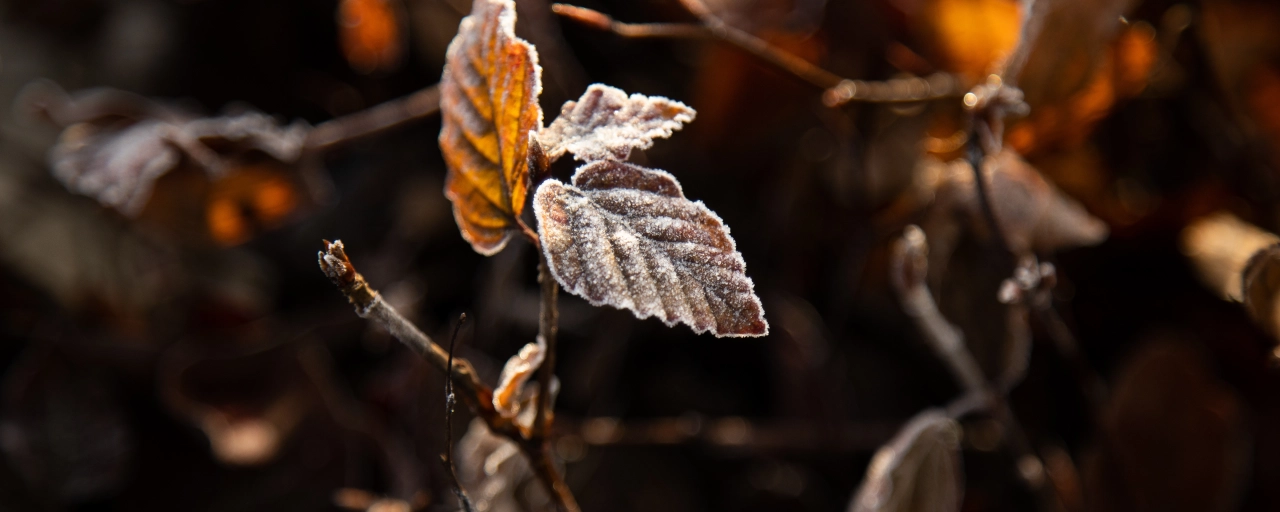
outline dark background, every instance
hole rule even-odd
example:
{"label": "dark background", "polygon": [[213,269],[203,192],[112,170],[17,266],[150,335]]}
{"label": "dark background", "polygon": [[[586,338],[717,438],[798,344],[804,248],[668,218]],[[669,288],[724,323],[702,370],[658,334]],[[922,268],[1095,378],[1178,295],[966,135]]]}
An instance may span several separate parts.
{"label": "dark background", "polygon": [[[294,212],[289,223],[234,246],[190,240],[71,193],[49,174],[46,156],[60,129],[24,114],[18,92],[33,79],[50,78],[69,91],[109,85],[213,115],[235,103],[315,124],[437,83],[446,46],[469,7],[464,1],[404,0],[404,58],[396,68],[360,74],[342,57],[335,1],[7,0],[0,10],[0,510],[328,510],[338,489],[357,489],[439,510],[454,507],[439,455],[446,449],[442,379],[408,350],[357,317],[315,266],[321,238],[340,238],[369,281],[436,340],[448,340],[459,313],[468,313],[457,348],[490,381],[537,329],[536,254],[519,238],[496,257],[479,257],[459,235],[444,197],[438,116],[328,153],[323,163],[332,194]],[[904,225],[927,218],[930,205],[911,201],[910,189],[923,141],[953,134],[961,117],[955,99],[922,107],[822,106],[821,91],[723,44],[701,41],[628,40],[556,20],[541,0],[519,1],[519,33],[538,47],[544,69],[542,105],[548,120],[593,81],[682,101],[700,111],[696,121],[637,159],[678,176],[688,197],[703,201],[729,224],[772,326],[769,337],[716,340],[562,294],[557,415],[569,481],[585,510],[843,510],[875,450],[918,410],[946,405],[960,390],[922,340],[887,286],[888,245]],[[1041,126],[1026,158],[1111,228],[1101,245],[1042,253],[1059,271],[1056,306],[1079,343],[1080,359],[1063,353],[1035,320],[1030,369],[1009,399],[1031,442],[1040,449],[1066,510],[1280,510],[1280,375],[1270,361],[1273,342],[1235,305],[1201,284],[1177,240],[1190,220],[1223,208],[1272,232],[1280,227],[1276,162],[1280,140],[1280,59],[1280,9],[1270,3],[1058,2],[1023,78],[1033,115],[1056,107],[1061,120]],[[1012,3],[994,0],[754,1],[715,3],[727,20],[843,76],[872,80],[940,70],[983,76],[956,56],[1017,25],[949,12],[1006,12]],[[945,314],[962,328],[988,373],[1000,373],[1004,317],[994,291],[1012,269],[982,233],[964,234],[936,291]],[[964,419],[965,511],[1030,510],[1040,506],[1016,477],[1015,461],[1002,447],[977,442],[993,423],[978,413]],[[1155,30],[1146,72],[1115,56],[1105,74],[1138,68],[1139,87],[1114,91],[1101,108],[1084,92],[1125,28],[1141,24]],[[235,439],[267,454],[247,464],[216,455],[205,420],[211,415],[273,427],[278,440]],[[676,1],[583,2],[633,22],[693,21]],[[608,446],[591,442],[591,418],[614,418],[628,435]],[[1109,392],[1091,400],[1083,376],[1099,375]],[[957,25],[974,31],[956,40],[939,35]],[[573,170],[566,158],[553,171],[563,181]],[[466,431],[466,418],[456,417],[455,437]]]}

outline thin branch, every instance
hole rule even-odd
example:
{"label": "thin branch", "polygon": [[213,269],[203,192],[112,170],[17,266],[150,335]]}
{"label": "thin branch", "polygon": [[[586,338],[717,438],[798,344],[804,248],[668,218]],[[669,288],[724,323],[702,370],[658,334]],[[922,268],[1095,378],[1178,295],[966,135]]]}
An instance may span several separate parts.
{"label": "thin branch", "polygon": [[604,13],[581,7],[563,4],[554,4],[551,9],[557,14],[591,28],[630,38],[718,39],[736,47],[819,88],[824,89],[823,100],[828,107],[836,107],[851,102],[894,103],[908,103],[960,97],[959,80],[947,73],[936,73],[926,78],[917,77],[876,81],[854,80],[842,77],[783,50],[758,37],[726,24],[698,2],[682,1],[686,8],[699,17],[701,24],[674,24],[670,23],[636,24],[619,22]]}
{"label": "thin branch", "polygon": [[320,123],[311,130],[304,145],[306,151],[319,152],[368,136],[380,133],[420,119],[434,115],[439,111],[440,93],[438,87],[433,85],[406,96],[379,104],[367,109]]}
{"label": "thin branch", "polygon": [[556,3],[551,6],[552,12],[568,19],[597,30],[611,32],[617,35],[629,38],[672,38],[707,39],[716,37],[707,28],[699,24],[685,23],[659,23],[637,24],[620,22],[601,12],[586,8],[565,4]]}
{"label": "thin branch", "polygon": [[479,402],[476,406],[483,412],[487,406],[490,416],[501,417],[492,411],[491,400],[492,390],[482,383],[469,361],[461,359],[450,364],[449,354],[381,298],[377,292],[369,286],[362,275],[358,273],[345,253],[341,240],[331,243],[325,240],[325,249],[318,254],[320,268],[343,293],[354,306],[358,315],[376,322],[448,376],[456,387],[463,389],[466,395]]}
{"label": "thin branch", "polygon": [[445,373],[455,389],[460,389],[465,400],[491,431],[515,442],[529,461],[537,476],[547,489],[558,508],[566,512],[576,512],[580,510],[574,497],[553,463],[546,438],[534,439],[525,437],[511,419],[504,417],[493,408],[493,390],[480,380],[470,362],[460,358],[451,358],[449,352],[439,346],[385,302],[355,269],[345,251],[341,241],[325,242],[325,250],[318,252],[319,266],[355,307],[357,315],[376,322],[432,364]]}
{"label": "thin branch", "polygon": [[552,392],[551,388],[556,360],[556,342],[558,330],[558,310],[557,303],[559,287],[549,270],[549,266],[544,253],[539,249],[539,269],[538,279],[541,287],[539,333],[546,344],[545,356],[538,373],[539,389],[536,417],[533,427],[533,439],[544,438],[551,424],[552,412],[549,405]]}
{"label": "thin branch", "polygon": [[965,346],[962,333],[942,315],[925,283],[928,263],[927,254],[927,241],[922,230],[915,226],[908,226],[902,238],[893,247],[891,279],[906,312],[915,321],[932,349],[948,366],[967,394],[975,396],[986,395],[987,385],[979,366]]}
{"label": "thin branch", "polygon": [[893,250],[890,279],[906,311],[915,321],[926,340],[965,388],[966,392],[948,410],[955,415],[979,409],[988,410],[1007,432],[1008,446],[1015,456],[1018,474],[1029,487],[1038,492],[1045,502],[1060,501],[1060,497],[1043,485],[1044,464],[1034,450],[1005,399],[990,386],[973,356],[963,342],[963,334],[943,317],[926,285],[927,267],[927,241],[922,230],[914,225],[907,227],[902,238],[896,242]]}
{"label": "thin branch", "polygon": [[[453,436],[452,419],[456,399],[452,384],[452,379],[446,379],[445,389],[446,397],[445,423],[446,427],[446,448],[444,460],[451,478],[455,495],[465,512],[473,512],[473,506],[465,490],[459,481],[453,456]],[[448,352],[448,367],[453,367],[454,354],[458,332],[467,318],[464,312],[456,324],[451,337]]]}

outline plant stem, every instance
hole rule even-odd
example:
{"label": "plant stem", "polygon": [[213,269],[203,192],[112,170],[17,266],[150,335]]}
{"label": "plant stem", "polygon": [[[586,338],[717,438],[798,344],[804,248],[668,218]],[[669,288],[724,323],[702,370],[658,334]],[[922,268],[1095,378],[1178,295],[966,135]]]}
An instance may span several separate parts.
{"label": "plant stem", "polygon": [[439,369],[443,371],[480,419],[485,422],[491,432],[503,436],[517,444],[529,462],[536,476],[548,490],[558,509],[567,512],[579,512],[578,504],[552,461],[546,436],[536,437],[525,437],[511,419],[505,418],[493,407],[493,390],[480,380],[470,362],[462,358],[450,358],[449,352],[435,343],[382,299],[357,271],[346,254],[341,241],[325,242],[325,249],[318,254],[319,266],[355,307],[357,315],[376,322]]}
{"label": "plant stem", "polygon": [[760,38],[725,23],[703,6],[700,2],[685,0],[681,3],[701,20],[699,24],[673,23],[632,24],[617,21],[605,14],[591,9],[565,4],[553,4],[552,10],[557,14],[589,27],[629,38],[717,39],[740,49],[819,88],[824,89],[823,100],[828,107],[835,107],[851,102],[888,103],[908,103],[958,97],[961,93],[958,80],[950,74],[936,73],[927,78],[916,77],[883,81],[868,81],[847,79],[781,49]]}
{"label": "plant stem", "polygon": [[406,96],[388,101],[369,108],[323,122],[315,126],[308,135],[305,144],[305,150],[309,152],[322,152],[352,141],[375,134],[436,114],[439,110],[440,94],[438,86],[433,85]]}

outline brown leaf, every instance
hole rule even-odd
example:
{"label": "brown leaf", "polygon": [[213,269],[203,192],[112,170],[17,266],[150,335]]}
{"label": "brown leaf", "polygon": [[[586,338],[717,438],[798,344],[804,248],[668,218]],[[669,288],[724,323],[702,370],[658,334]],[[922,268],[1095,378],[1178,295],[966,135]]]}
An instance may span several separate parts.
{"label": "brown leaf", "polygon": [[699,333],[710,331],[719,336],[763,336],[769,331],[751,280],[745,274],[745,264],[721,218],[700,202],[686,200],[678,182],[669,173],[607,159],[580,167],[569,186],[554,179],[544,182],[535,193],[534,206],[544,251],[554,276],[564,288],[596,305],[606,304],[630,310],[640,318],[657,316],[670,326],[683,322]]}
{"label": "brown leaf", "polygon": [[962,469],[959,458],[959,439],[961,434],[959,426],[940,410],[927,410],[918,414],[900,430],[898,434],[875,454],[862,483],[849,508],[849,512],[959,511],[962,492]]}
{"label": "brown leaf", "polygon": [[519,403],[520,394],[525,383],[537,371],[544,359],[547,346],[543,338],[539,335],[536,342],[526,344],[517,354],[509,359],[502,370],[499,380],[499,386],[494,390],[492,402],[494,407],[499,413],[508,418],[513,417],[520,412]]}
{"label": "brown leaf", "polygon": [[538,103],[541,86],[537,53],[533,46],[514,35],[515,9],[511,0],[476,0],[471,14],[462,20],[458,33],[447,50],[447,62],[440,86],[443,123],[439,143],[449,168],[445,188],[446,196],[453,202],[455,218],[463,236],[480,254],[491,255],[501,250],[509,239],[523,210],[528,186],[528,148],[531,130],[542,128],[542,113]]}
{"label": "brown leaf", "polygon": [[[1015,252],[1022,253],[1029,251],[1046,252],[1097,244],[1106,239],[1109,230],[1106,224],[1089,213],[1079,202],[1067,195],[1043,177],[1040,172],[1012,151],[1006,150],[986,160],[984,167],[992,208],[1004,235]],[[966,162],[958,160],[933,170],[944,175],[931,180],[939,183],[937,197],[938,203],[957,205],[979,226],[986,226],[974,183],[972,167]],[[937,211],[944,220],[954,214],[949,211]]]}
{"label": "brown leaf", "polygon": [[[1192,261],[1203,284],[1217,293],[1221,299],[1235,301],[1247,301],[1252,298],[1254,304],[1261,304],[1261,296],[1246,297],[1242,291],[1242,283],[1248,290],[1251,272],[1257,277],[1259,271],[1263,269],[1268,258],[1259,256],[1274,244],[1280,243],[1280,237],[1242,220],[1226,211],[1221,211],[1194,221],[1183,230],[1180,236],[1180,249]],[[1266,279],[1253,285],[1264,284]],[[1251,295],[1260,290],[1250,290]]]}
{"label": "brown leaf", "polygon": [[586,162],[610,158],[626,160],[632,149],[646,149],[652,146],[654,138],[668,138],[685,123],[692,122],[697,112],[681,103],[661,97],[647,97],[636,93],[628,97],[624,91],[604,84],[592,84],[578,101],[565,102],[559,117],[538,134],[538,139],[547,149],[547,156],[554,161],[568,151],[578,160]]}

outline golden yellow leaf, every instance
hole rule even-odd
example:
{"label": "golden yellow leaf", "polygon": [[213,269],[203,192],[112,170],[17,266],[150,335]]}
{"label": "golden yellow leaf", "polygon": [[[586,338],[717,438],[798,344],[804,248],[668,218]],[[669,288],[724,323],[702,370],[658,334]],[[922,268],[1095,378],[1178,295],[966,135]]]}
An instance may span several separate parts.
{"label": "golden yellow leaf", "polygon": [[534,46],[514,36],[515,10],[512,0],[475,0],[471,14],[462,20],[458,33],[448,48],[446,66],[441,81],[443,126],[439,141],[448,169],[444,193],[452,202],[455,217],[463,237],[481,254],[491,255],[501,250],[509,239],[524,208],[528,185],[528,151],[530,131],[542,128],[542,113],[538,104],[541,71]]}

